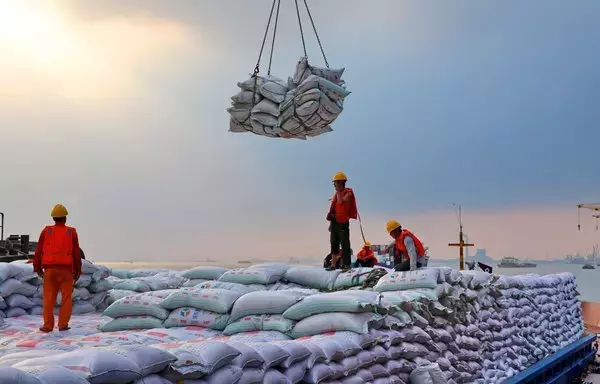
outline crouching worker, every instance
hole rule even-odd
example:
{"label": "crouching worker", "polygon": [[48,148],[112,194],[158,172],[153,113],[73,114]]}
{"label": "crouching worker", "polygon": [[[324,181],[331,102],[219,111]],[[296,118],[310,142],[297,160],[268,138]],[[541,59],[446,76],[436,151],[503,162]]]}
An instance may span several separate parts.
{"label": "crouching worker", "polygon": [[44,228],[41,233],[34,257],[34,270],[43,280],[43,325],[39,330],[46,333],[54,331],[54,309],[59,291],[62,297],[58,320],[59,331],[65,331],[69,329],[69,323],[72,312],[72,295],[75,283],[81,275],[82,267],[78,237],[75,228],[66,226],[67,209],[63,205],[57,204],[50,214],[56,224]]}
{"label": "crouching worker", "polygon": [[357,259],[354,265],[355,268],[362,267],[373,267],[378,261],[375,255],[373,250],[371,248],[371,243],[367,241],[357,255]]}
{"label": "crouching worker", "polygon": [[394,248],[394,262],[396,271],[412,271],[427,266],[428,262],[428,256],[426,255],[426,251],[422,243],[413,233],[406,229],[403,229],[400,223],[394,220],[387,221],[386,227],[387,231],[396,242],[390,246]]}

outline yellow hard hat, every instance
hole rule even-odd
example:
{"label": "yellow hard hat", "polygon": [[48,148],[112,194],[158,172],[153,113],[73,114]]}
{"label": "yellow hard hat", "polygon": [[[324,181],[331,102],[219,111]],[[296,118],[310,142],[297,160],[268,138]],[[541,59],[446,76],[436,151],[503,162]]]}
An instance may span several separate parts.
{"label": "yellow hard hat", "polygon": [[371,245],[372,244],[368,241],[367,240],[364,244],[364,247],[370,247]]}
{"label": "yellow hard hat", "polygon": [[338,172],[334,175],[333,180],[334,181],[347,181],[347,176],[342,172]]}
{"label": "yellow hard hat", "polygon": [[66,217],[68,214],[66,207],[61,204],[58,204],[54,206],[51,213],[51,217],[54,218]]}
{"label": "yellow hard hat", "polygon": [[391,220],[386,223],[386,228],[388,233],[390,233],[395,230],[401,227],[401,224],[395,220]]}

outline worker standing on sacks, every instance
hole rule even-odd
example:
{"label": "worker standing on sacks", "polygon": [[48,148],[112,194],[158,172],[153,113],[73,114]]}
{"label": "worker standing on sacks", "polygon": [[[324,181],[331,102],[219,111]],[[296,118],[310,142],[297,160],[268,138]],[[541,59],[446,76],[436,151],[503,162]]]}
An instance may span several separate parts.
{"label": "worker standing on sacks", "polygon": [[[346,188],[347,177],[343,172],[339,172],[334,175],[333,180],[335,191],[327,217],[327,219],[330,223],[331,266],[334,270],[339,259],[342,258],[342,270],[347,271],[351,266],[351,253],[349,220],[357,218],[358,214],[356,202],[354,194],[351,188]],[[340,244],[341,246],[341,256],[340,253]]]}
{"label": "worker standing on sacks", "polygon": [[357,259],[354,265],[355,268],[362,267],[373,267],[378,261],[373,250],[369,247],[371,247],[371,243],[367,241],[357,255]]}
{"label": "worker standing on sacks", "polygon": [[56,224],[52,226],[46,226],[41,233],[34,257],[34,270],[43,280],[43,318],[44,324],[39,330],[46,333],[54,331],[54,309],[59,291],[62,297],[58,320],[59,331],[65,331],[69,329],[69,322],[72,312],[72,295],[75,283],[81,275],[82,267],[78,237],[75,228],[66,226],[67,209],[62,204],[58,204],[52,209],[51,216]]}
{"label": "worker standing on sacks", "polygon": [[396,271],[413,271],[428,265],[428,256],[426,255],[426,251],[421,241],[413,233],[406,229],[403,229],[400,223],[394,220],[389,220],[386,225],[386,230],[395,241],[395,243],[389,246],[394,248],[394,262]]}

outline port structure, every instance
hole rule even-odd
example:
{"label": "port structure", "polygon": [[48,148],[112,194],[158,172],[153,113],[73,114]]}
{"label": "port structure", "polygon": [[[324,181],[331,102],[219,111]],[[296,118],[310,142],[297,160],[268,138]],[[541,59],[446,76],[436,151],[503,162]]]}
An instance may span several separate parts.
{"label": "port structure", "polygon": [[461,205],[458,205],[459,233],[459,243],[449,243],[448,246],[455,247],[459,247],[459,268],[461,271],[464,270],[464,251],[465,247],[475,246],[473,243],[469,243],[464,241],[464,237],[462,221],[462,210]]}
{"label": "port structure", "polygon": [[581,226],[580,213],[581,209],[588,209],[593,211],[595,213],[591,216],[596,219],[596,229],[597,231],[599,227],[598,225],[598,221],[600,218],[600,203],[593,203],[589,204],[577,204],[578,214],[578,221],[577,226],[579,231],[581,230]]}

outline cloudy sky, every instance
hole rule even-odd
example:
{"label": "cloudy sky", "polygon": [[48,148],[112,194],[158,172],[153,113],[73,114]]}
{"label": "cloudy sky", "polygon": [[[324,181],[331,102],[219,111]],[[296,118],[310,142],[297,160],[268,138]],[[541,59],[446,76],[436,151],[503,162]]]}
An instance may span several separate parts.
{"label": "cloudy sky", "polygon": [[[595,0],[563,1],[452,1],[344,0],[308,1],[331,67],[346,67],[344,78],[351,93],[332,133],[306,141],[288,141],[228,132],[228,107],[238,81],[245,80],[255,64],[272,0],[63,0],[2,0],[0,8],[0,210],[6,214],[6,232],[36,234],[49,220],[49,210],[58,201],[70,208],[70,223],[78,228],[83,248],[91,258],[103,260],[193,260],[197,258],[226,258],[320,256],[328,251],[328,234],[325,216],[332,193],[331,176],[340,169],[347,173],[357,196],[367,238],[376,243],[388,242],[384,221],[394,217],[419,235],[437,258],[457,255],[445,245],[457,237],[457,221],[452,202],[463,204],[465,230],[470,240],[494,257],[544,258],[589,251],[600,239],[590,212],[582,212],[582,231],[578,233],[576,203],[600,202],[600,27],[600,2]],[[272,73],[283,78],[292,75],[296,61],[303,54],[293,1],[283,0]],[[305,26],[310,62],[322,66],[316,39]],[[361,242],[358,224],[352,224],[352,241],[356,250]]]}

